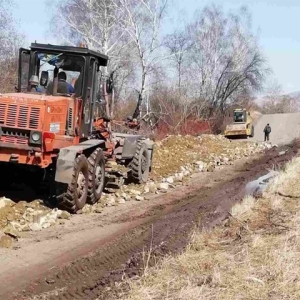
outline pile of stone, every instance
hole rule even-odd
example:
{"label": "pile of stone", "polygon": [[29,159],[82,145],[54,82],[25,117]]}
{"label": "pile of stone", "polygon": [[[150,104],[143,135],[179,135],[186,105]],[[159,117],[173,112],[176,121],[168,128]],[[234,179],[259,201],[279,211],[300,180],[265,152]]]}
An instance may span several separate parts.
{"label": "pile of stone", "polygon": [[25,232],[34,231],[39,231],[50,227],[58,223],[62,223],[71,216],[68,212],[59,210],[57,208],[51,209],[43,204],[43,200],[36,200],[29,203],[24,201],[16,203],[4,197],[0,198],[0,247],[10,247],[15,239],[16,241],[21,237],[23,237]]}
{"label": "pile of stone", "polygon": [[138,201],[149,200],[155,194],[160,194],[165,193],[170,189],[177,187],[175,186],[185,185],[188,180],[193,174],[201,172],[213,172],[217,166],[231,165],[233,161],[259,153],[274,146],[269,143],[243,142],[235,141],[231,141],[221,136],[209,135],[205,135],[197,137],[176,135],[178,136],[168,136],[165,140],[156,143],[154,157],[152,174],[151,179],[145,185],[124,185],[121,189],[109,194],[103,194],[100,202],[95,206],[86,206],[83,210],[84,213],[101,212],[105,206],[116,206],[120,204],[124,204],[128,201]]}
{"label": "pile of stone", "polygon": [[[269,143],[263,143],[230,141],[222,136],[208,135],[203,135],[198,137],[177,135],[175,136],[170,136],[163,140],[156,143],[153,162],[151,178],[145,185],[135,185],[133,184],[125,185],[120,189],[103,193],[100,201],[94,205],[86,205],[80,213],[102,213],[104,207],[123,205],[128,201],[139,201],[150,200],[153,195],[158,194],[165,193],[169,190],[181,185],[185,185],[188,180],[193,174],[201,172],[212,172],[219,166],[232,164],[235,160],[250,156],[275,146]],[[36,200],[29,203],[24,201],[16,203],[4,197],[0,199],[0,247],[10,247],[13,241],[21,237],[24,232],[33,231],[39,231],[50,227],[56,224],[61,224],[71,217],[69,213],[56,209],[52,209],[44,205],[43,200]]]}

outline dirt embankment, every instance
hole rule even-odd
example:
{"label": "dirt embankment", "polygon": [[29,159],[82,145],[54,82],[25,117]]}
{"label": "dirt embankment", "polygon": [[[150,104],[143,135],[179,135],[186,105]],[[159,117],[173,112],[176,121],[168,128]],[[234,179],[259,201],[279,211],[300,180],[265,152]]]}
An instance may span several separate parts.
{"label": "dirt embankment", "polygon": [[[268,169],[283,165],[293,157],[298,151],[298,144],[288,148],[288,152],[281,152],[283,149],[273,149],[257,158],[244,158],[225,167],[221,166],[219,171],[214,173],[202,173],[193,176],[189,182],[169,192],[160,194],[150,203],[142,202],[144,205],[143,209],[133,205],[130,210],[123,209],[119,214],[105,220],[100,221],[95,219],[91,225],[107,232],[112,224],[121,225],[122,229],[114,231],[102,238],[91,246],[92,242],[86,245],[81,245],[72,250],[73,258],[80,250],[81,255],[85,252],[90,254],[66,264],[70,258],[57,260],[56,256],[52,253],[48,255],[48,259],[52,259],[52,267],[57,266],[47,274],[46,270],[42,271],[41,265],[32,266],[31,278],[18,283],[16,278],[10,279],[10,286],[0,288],[3,296],[10,295],[13,287],[16,291],[27,286],[26,291],[4,299],[111,299],[120,293],[114,282],[120,282],[124,276],[133,276],[144,272],[147,262],[151,265],[153,257],[157,259],[167,253],[178,253],[190,242],[190,234],[195,227],[201,228],[215,225],[226,217],[232,205],[242,199],[246,183],[266,173]],[[82,232],[76,233],[77,239],[84,238],[90,228],[86,227]],[[151,249],[151,259],[148,261],[147,257],[142,255]],[[68,236],[62,236],[61,247],[67,242]],[[39,279],[28,286],[30,279],[34,280],[34,273]],[[49,268],[49,262],[45,262],[43,267]],[[93,230],[94,240],[97,233]],[[78,228],[74,223],[74,230]],[[58,248],[56,255],[60,253]],[[73,243],[69,243],[70,248]]]}

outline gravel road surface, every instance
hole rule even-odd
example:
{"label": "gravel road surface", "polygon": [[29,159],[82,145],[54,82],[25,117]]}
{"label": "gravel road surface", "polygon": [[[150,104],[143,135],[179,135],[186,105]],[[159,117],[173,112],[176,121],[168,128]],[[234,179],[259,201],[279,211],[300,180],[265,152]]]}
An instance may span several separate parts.
{"label": "gravel road surface", "polygon": [[270,136],[270,141],[274,144],[281,145],[286,144],[292,142],[296,138],[300,136],[300,113],[290,113],[288,114],[276,114],[262,115],[258,120],[255,126],[255,135],[253,139],[257,141],[264,141],[264,135],[263,131],[265,126],[269,123],[272,129]]}

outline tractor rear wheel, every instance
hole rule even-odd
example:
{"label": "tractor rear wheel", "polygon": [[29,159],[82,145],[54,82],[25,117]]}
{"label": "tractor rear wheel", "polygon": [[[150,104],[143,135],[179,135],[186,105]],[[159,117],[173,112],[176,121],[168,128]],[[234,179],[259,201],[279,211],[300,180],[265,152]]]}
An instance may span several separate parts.
{"label": "tractor rear wheel", "polygon": [[85,155],[81,154],[76,158],[73,171],[73,177],[71,183],[65,187],[63,193],[61,188],[62,186],[61,184],[57,185],[60,190],[57,194],[58,207],[69,212],[74,213],[81,209],[85,206],[87,200],[88,190],[89,170],[89,166],[88,161]]}
{"label": "tractor rear wheel", "polygon": [[147,182],[149,174],[150,168],[150,157],[148,149],[147,144],[143,142],[143,140],[139,141],[138,140],[136,151],[134,156],[131,162],[130,163],[129,168],[131,169],[130,178],[132,181],[139,184]]}
{"label": "tractor rear wheel", "polygon": [[94,204],[99,201],[100,198],[104,187],[105,175],[105,160],[103,152],[101,148],[97,148],[89,157],[88,159],[89,165],[89,171],[88,190],[88,194],[87,203],[92,204]]}

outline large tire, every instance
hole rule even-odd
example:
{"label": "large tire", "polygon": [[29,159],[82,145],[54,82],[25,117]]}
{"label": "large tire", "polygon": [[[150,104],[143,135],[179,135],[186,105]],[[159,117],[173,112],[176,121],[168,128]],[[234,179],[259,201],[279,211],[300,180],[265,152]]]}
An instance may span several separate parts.
{"label": "large tire", "polygon": [[75,213],[81,209],[85,206],[87,200],[88,190],[89,170],[89,166],[88,161],[85,155],[81,154],[76,158],[73,171],[73,177],[71,183],[67,185],[66,190],[62,191],[61,189],[62,185],[60,183],[58,186],[59,190],[57,197],[57,203],[59,208],[65,210],[69,211],[71,213]]}
{"label": "large tire", "polygon": [[87,203],[92,204],[94,204],[99,201],[100,198],[104,187],[105,175],[105,158],[103,152],[101,148],[97,148],[89,157],[88,159],[89,165],[89,171],[88,190],[88,194]]}
{"label": "large tire", "polygon": [[130,177],[131,181],[132,181],[139,184],[147,182],[150,170],[150,156],[149,154],[147,145],[141,140],[142,141],[138,141],[135,154],[129,166],[131,170]]}

